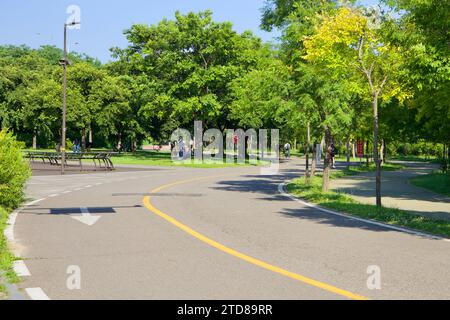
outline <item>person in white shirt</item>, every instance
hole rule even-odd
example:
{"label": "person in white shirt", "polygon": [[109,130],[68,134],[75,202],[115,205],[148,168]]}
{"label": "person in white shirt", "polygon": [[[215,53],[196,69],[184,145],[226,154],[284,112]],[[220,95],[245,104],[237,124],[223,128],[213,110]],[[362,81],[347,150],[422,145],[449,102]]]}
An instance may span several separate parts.
{"label": "person in white shirt", "polygon": [[291,156],[291,147],[290,143],[286,143],[284,147],[286,159],[288,159],[289,160]]}

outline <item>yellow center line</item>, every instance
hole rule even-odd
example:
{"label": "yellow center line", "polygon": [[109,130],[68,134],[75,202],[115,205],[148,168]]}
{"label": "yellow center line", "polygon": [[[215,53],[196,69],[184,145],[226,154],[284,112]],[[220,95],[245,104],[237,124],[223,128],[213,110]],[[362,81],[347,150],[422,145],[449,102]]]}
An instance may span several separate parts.
{"label": "yellow center line", "polygon": [[[158,209],[151,203],[151,195],[145,197],[143,201],[146,208],[152,212],[178,228],[197,239],[210,246],[230,255],[262,268],[287,277],[298,281],[324,290],[354,300],[368,300],[368,298],[336,287],[281,268],[270,264],[237,251],[213,240],[196,231],[167,214]],[[153,190],[150,194],[154,194],[175,186],[208,179],[223,177],[223,176],[214,176],[185,180],[164,185]]]}

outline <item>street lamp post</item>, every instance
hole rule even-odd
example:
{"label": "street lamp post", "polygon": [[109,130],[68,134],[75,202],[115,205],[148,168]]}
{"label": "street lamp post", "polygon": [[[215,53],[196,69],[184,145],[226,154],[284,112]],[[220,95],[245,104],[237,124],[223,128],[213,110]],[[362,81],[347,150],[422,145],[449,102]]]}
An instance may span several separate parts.
{"label": "street lamp post", "polygon": [[62,117],[61,148],[61,175],[65,175],[66,153],[66,122],[67,100],[67,66],[71,64],[68,59],[67,46],[67,26],[74,26],[80,24],[79,22],[73,22],[68,24],[64,24],[64,58],[59,62],[63,67],[63,100]]}

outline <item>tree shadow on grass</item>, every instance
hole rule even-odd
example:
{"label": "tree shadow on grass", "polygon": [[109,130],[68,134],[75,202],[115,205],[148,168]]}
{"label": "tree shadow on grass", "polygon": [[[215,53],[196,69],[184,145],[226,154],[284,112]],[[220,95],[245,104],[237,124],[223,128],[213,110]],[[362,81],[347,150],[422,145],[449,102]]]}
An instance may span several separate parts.
{"label": "tree shadow on grass", "polygon": [[[392,225],[388,222],[396,222],[396,226],[426,234],[422,238],[437,240],[434,235],[439,235],[448,238],[450,234],[450,224],[446,221],[442,221],[430,219],[425,219],[418,215],[412,217],[395,210],[389,210],[386,212],[367,214],[368,210],[368,205],[356,203],[344,204],[337,202],[330,201],[331,206],[340,208],[341,212],[353,212],[356,218],[371,220],[377,223]],[[378,225],[368,222],[356,220],[349,215],[348,217],[332,214],[313,208],[306,208],[286,209],[281,210],[281,214],[287,217],[313,221],[320,224],[328,225],[333,227],[352,228],[357,228],[377,232],[401,232],[401,230],[394,230],[387,226]],[[379,215],[380,220],[378,220],[376,215]]]}
{"label": "tree shadow on grass", "polygon": [[[282,183],[290,179],[298,177],[298,173],[288,169],[286,174],[275,176],[268,176],[250,175],[242,176],[243,180],[227,180],[219,181],[216,186],[211,188],[217,190],[244,193],[260,194],[259,199],[267,201],[292,201],[292,199],[283,195],[278,192],[278,186]],[[308,220],[338,228],[355,228],[377,232],[402,232],[399,230],[394,230],[386,226],[381,226],[368,222],[356,220],[349,217],[341,216],[325,212],[314,208],[300,206],[294,209],[288,208],[280,209],[281,214],[288,217]],[[368,211],[369,206],[364,204],[355,203],[343,204],[339,202],[340,194],[331,194],[328,200],[333,206],[341,211],[359,213],[361,218],[375,220],[376,217],[364,214]],[[432,222],[429,222],[429,228],[421,229],[423,233],[433,233],[440,234],[444,236],[450,233],[445,224],[438,226]],[[404,227],[408,229],[417,229],[415,223],[423,225],[424,223],[419,216],[416,222]],[[394,209],[391,213],[393,219],[382,219],[385,221],[402,221],[402,216],[396,217]],[[436,239],[431,236],[424,236],[424,238],[431,239]],[[382,221],[375,222],[386,223]],[[284,206],[280,203],[280,207]]]}

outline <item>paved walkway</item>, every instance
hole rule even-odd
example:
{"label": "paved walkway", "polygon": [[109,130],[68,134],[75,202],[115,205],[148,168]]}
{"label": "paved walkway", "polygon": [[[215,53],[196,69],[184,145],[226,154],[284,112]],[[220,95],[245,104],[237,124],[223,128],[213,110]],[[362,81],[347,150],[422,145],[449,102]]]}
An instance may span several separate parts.
{"label": "paved walkway", "polygon": [[[383,172],[382,177],[382,187],[383,205],[387,207],[398,208],[409,212],[439,219],[450,220],[450,198],[415,186],[410,183],[411,179],[418,176],[428,174],[438,169],[435,165],[425,163],[405,162],[406,169],[392,172]],[[333,189],[341,191],[349,194],[356,200],[362,203],[371,204],[375,204],[375,173],[371,172],[332,181],[331,185]]]}
{"label": "paved walkway", "polygon": [[[32,298],[69,299],[248,299],[341,299],[350,297],[343,290],[373,299],[450,299],[450,262],[448,258],[449,242],[418,236],[323,212],[280,195],[279,185],[304,174],[304,162],[295,160],[281,165],[279,176],[264,176],[258,167],[241,167],[204,169],[173,167],[143,171],[84,174],[61,176],[33,176],[28,185],[27,196],[41,200],[26,207],[19,213],[13,231],[11,244],[27,269],[18,287]],[[382,273],[382,290],[370,290],[367,286],[369,266],[379,266]],[[80,272],[81,289],[76,290],[66,285],[76,267]],[[336,290],[302,281],[305,277],[342,290]],[[279,268],[304,277],[292,278],[280,273]],[[205,242],[205,237],[232,250]],[[235,252],[254,258],[246,260]],[[193,237],[192,230],[204,237]],[[175,226],[173,218],[181,224]]]}

